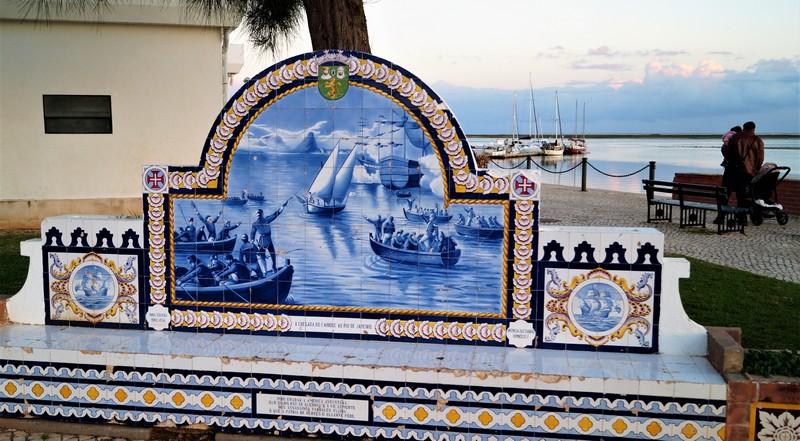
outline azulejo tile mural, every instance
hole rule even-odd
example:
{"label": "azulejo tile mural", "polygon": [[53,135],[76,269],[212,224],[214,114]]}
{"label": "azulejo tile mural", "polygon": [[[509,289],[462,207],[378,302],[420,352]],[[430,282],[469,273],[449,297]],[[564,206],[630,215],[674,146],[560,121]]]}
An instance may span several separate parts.
{"label": "azulejo tile mural", "polygon": [[[372,55],[328,50],[290,58],[253,77],[233,96],[214,121],[196,163],[142,166],[144,219],[74,216],[51,217],[42,224],[41,260],[35,260],[35,291],[25,292],[43,305],[29,322],[54,326],[11,325],[0,328],[0,414],[152,425],[169,420],[177,424],[203,423],[227,431],[408,439],[724,439],[726,384],[701,355],[705,333],[682,315],[677,288],[680,264],[665,272],[663,235],[653,229],[540,227],[541,176],[537,170],[478,170],[471,145],[445,101],[408,70]],[[668,295],[673,307],[664,309],[673,332],[659,333],[662,301]],[[659,354],[659,347],[678,348],[679,355]]]}
{"label": "azulejo tile mural", "polygon": [[[509,280],[530,275],[539,186],[539,174],[478,171],[465,136],[445,102],[411,73],[382,59],[361,53],[323,52],[292,58],[268,69],[248,82],[223,110],[210,133],[198,167],[148,166],[143,173],[149,253],[148,303],[168,307],[171,329],[196,328],[262,332],[340,334],[413,339],[476,341],[504,344],[508,319],[529,318],[530,298],[521,304],[509,296]],[[523,242],[516,248],[506,226],[510,222]],[[504,265],[502,255],[517,260],[517,268]],[[517,259],[508,251],[517,248]]]}
{"label": "azulejo tile mural", "polygon": [[[82,226],[80,218],[62,222],[54,231],[70,239],[70,246],[55,243],[44,252],[50,273],[47,294],[48,320],[96,326],[135,325],[155,329],[269,334],[552,347],[571,346],[598,349],[656,352],[663,239],[651,231],[629,235],[602,229],[587,233],[539,230],[540,173],[532,170],[478,170],[470,144],[445,101],[409,71],[372,55],[328,50],[290,58],[256,75],[234,95],[213,123],[197,166],[144,165],[142,180],[145,219],[137,245],[108,243],[114,235],[100,219]],[[88,242],[86,230],[97,236]]]}
{"label": "azulejo tile mural", "polygon": [[53,324],[82,323],[89,325],[105,324],[115,327],[140,327],[142,322],[141,277],[143,268],[142,227],[141,221],[132,220],[122,221],[107,217],[87,217],[63,216],[48,219],[43,224],[42,228],[45,241],[42,254],[43,266],[46,270],[44,277],[45,309],[48,322]]}
{"label": "azulejo tile mural", "polygon": [[[150,327],[161,329],[218,329],[226,331],[351,336],[506,344],[511,323],[514,344],[531,347],[544,330],[544,304],[533,299],[543,295],[544,275],[537,274],[540,177],[538,171],[477,170],[471,146],[445,101],[411,73],[387,61],[367,54],[334,51],[306,54],[276,64],[250,80],[227,104],[211,129],[198,166],[149,166],[144,169],[149,276],[146,300],[152,307]],[[656,348],[652,320],[657,308],[651,300],[647,314],[623,301],[628,322],[602,338],[586,332],[558,343]],[[569,314],[560,323],[575,333],[588,316]],[[622,338],[639,333],[637,342]],[[547,326],[556,326],[551,316]]]}
{"label": "azulejo tile mural", "polygon": [[[39,330],[14,328],[17,339],[35,345],[27,350],[11,346],[5,356],[26,358],[25,362],[0,360],[0,413],[145,424],[171,421],[179,425],[200,423],[230,431],[291,435],[302,434],[354,437],[451,440],[600,439],[725,440],[725,383],[698,384],[686,368],[699,360],[640,355],[578,352],[583,366],[594,364],[591,374],[580,374],[577,367],[560,366],[566,351],[540,350],[534,358],[529,351],[512,348],[484,347],[479,350],[463,345],[412,345],[400,342],[344,341],[246,336],[112,330],[99,337],[96,330],[78,328]],[[634,369],[633,374],[603,379],[602,374],[617,369]],[[47,350],[34,344],[44,340],[59,342]],[[111,351],[84,350],[99,344],[115,348]],[[667,386],[671,388],[667,395],[653,394]],[[343,354],[353,357],[341,364]]]}
{"label": "azulejo tile mural", "polygon": [[[545,268],[548,279],[545,286],[544,309],[546,313],[544,325],[548,331],[544,336],[544,341],[549,343],[562,342],[578,342],[583,341],[593,346],[624,344],[629,345],[626,339],[630,333],[635,336],[639,345],[646,347],[652,346],[651,337],[653,306],[653,298],[652,273],[617,272],[614,274],[602,269],[586,271],[563,269]],[[630,285],[623,276],[631,275],[639,281]],[[564,327],[568,332],[560,332]]]}

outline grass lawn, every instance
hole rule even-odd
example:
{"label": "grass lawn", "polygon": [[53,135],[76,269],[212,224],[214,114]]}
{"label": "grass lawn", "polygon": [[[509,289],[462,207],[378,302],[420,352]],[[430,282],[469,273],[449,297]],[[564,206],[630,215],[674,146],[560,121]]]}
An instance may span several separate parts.
{"label": "grass lawn", "polygon": [[28,239],[40,237],[40,231],[2,231],[0,234],[0,295],[6,295],[15,294],[22,286],[27,276],[29,261],[28,257],[20,255],[20,242]]}
{"label": "grass lawn", "polygon": [[687,257],[691,264],[691,278],[680,280],[680,292],[685,311],[695,321],[705,326],[715,326],[738,327],[742,329],[742,343],[745,348],[754,349],[788,349],[796,351],[800,350],[800,322],[798,312],[800,305],[800,284],[777,280]]}
{"label": "grass lawn", "polygon": [[[800,350],[800,322],[797,312],[800,308],[800,284],[780,281],[738,270],[690,258],[686,258],[691,262],[691,279],[680,279],[680,290],[685,310],[694,321],[706,326],[738,327],[742,329],[744,347],[752,349],[781,349]],[[0,294],[14,294],[21,288],[27,275],[28,258],[20,255],[20,241],[40,236],[38,231],[0,232]]]}

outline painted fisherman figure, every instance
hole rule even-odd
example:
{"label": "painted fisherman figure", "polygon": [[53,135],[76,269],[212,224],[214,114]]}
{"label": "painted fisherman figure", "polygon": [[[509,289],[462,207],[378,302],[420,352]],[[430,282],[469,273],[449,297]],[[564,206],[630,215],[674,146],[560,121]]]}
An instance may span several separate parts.
{"label": "painted fisherman figure", "polygon": [[[192,202],[192,206],[194,209],[196,214],[200,220],[205,226],[207,233],[207,241],[214,241],[216,238],[216,223],[219,219],[223,212],[221,209],[219,213],[214,219],[211,215],[204,216],[200,213],[194,202]],[[199,242],[203,240],[198,239]]]}
{"label": "painted fisherman figure", "polygon": [[214,277],[210,269],[194,255],[189,255],[187,258],[190,267],[186,273],[176,281],[176,285],[186,285],[202,287],[212,286],[214,282]]}
{"label": "painted fisherman figure", "polygon": [[[266,261],[266,251],[269,251],[272,262],[272,270],[274,273],[277,269],[276,262],[276,251],[271,236],[271,224],[283,211],[291,199],[286,200],[280,208],[270,215],[264,216],[263,209],[258,209],[256,213],[256,220],[253,222],[250,235],[250,239],[258,248],[258,262],[263,274],[267,272]],[[259,238],[256,239],[257,233]]]}

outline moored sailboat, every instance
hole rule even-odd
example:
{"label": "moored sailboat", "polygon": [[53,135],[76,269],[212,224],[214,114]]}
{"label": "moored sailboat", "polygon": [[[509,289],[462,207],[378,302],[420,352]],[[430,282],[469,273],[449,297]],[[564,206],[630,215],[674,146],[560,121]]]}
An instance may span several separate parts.
{"label": "moored sailboat", "polygon": [[555,140],[552,142],[542,142],[542,153],[546,156],[563,156],[565,149],[561,126],[559,105],[557,91],[555,97],[556,110],[555,131]]}
{"label": "moored sailboat", "polygon": [[584,154],[587,152],[587,148],[585,138],[585,102],[583,108],[583,135],[580,137],[578,137],[577,128],[577,100],[576,102],[576,115],[575,113],[576,121],[575,136],[568,139],[569,143],[566,148],[565,154]]}

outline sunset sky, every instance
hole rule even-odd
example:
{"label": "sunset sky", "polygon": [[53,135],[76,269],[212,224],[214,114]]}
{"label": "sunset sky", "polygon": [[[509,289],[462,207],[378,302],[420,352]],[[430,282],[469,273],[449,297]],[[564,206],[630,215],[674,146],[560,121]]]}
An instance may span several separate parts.
{"label": "sunset sky", "polygon": [[[365,7],[373,54],[404,66],[430,86],[450,105],[466,133],[509,133],[512,128],[512,109],[515,90],[520,131],[527,134],[530,119],[529,78],[532,83],[537,112],[544,132],[551,132],[555,121],[555,94],[558,90],[563,130],[573,132],[577,101],[580,121],[586,104],[586,133],[721,133],[750,119],[757,123],[759,133],[800,133],[800,2],[796,0],[767,0],[758,4],[739,0],[720,1],[560,0],[504,0],[493,2],[474,0],[367,0]],[[283,58],[312,50],[305,24],[292,43],[276,57],[246,51],[246,64],[237,84]]]}

